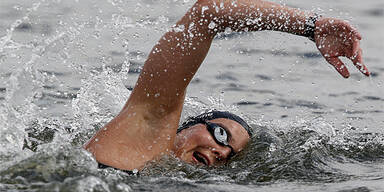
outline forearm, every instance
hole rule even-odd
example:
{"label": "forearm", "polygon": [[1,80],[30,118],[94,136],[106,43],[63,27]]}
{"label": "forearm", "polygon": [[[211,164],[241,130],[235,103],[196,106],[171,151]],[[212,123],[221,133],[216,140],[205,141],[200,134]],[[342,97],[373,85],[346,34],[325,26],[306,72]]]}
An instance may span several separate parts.
{"label": "forearm", "polygon": [[218,33],[228,27],[235,31],[250,31],[271,30],[291,33],[298,35],[304,35],[305,22],[311,13],[302,11],[301,10],[284,6],[271,2],[260,0],[204,0],[200,1],[205,7],[206,13],[208,18],[212,19],[213,24],[211,26],[216,25],[215,29]]}
{"label": "forearm", "polygon": [[128,103],[132,102],[135,103],[137,99],[141,102],[154,104],[153,108],[162,108],[165,113],[178,108],[183,104],[186,88],[208,53],[210,47],[216,33],[215,33],[208,28],[209,22],[202,14],[202,5],[196,2],[193,7],[167,32],[163,35],[153,48],[150,53],[141,73]]}
{"label": "forearm", "polygon": [[136,98],[147,103],[154,103],[158,109],[159,105],[167,111],[174,109],[175,103],[180,104],[184,98],[184,93],[186,88],[206,56],[215,35],[219,32],[223,31],[228,27],[235,31],[246,31],[275,30],[287,32],[300,35],[304,35],[304,29],[306,17],[305,12],[266,1],[256,0],[199,0],[194,5],[176,24],[173,28],[162,37],[152,50],[147,60],[131,97],[132,102]]}

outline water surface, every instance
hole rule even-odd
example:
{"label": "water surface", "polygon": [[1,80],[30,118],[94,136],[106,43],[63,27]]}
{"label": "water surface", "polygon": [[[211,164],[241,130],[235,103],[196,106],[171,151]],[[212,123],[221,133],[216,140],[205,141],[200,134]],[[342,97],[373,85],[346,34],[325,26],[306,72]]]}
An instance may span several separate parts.
{"label": "water surface", "polygon": [[165,157],[159,162],[150,164],[138,175],[130,175],[111,169],[100,170],[91,155],[80,148],[95,132],[117,114],[127,99],[150,49],[160,37],[195,2],[186,0],[140,1],[42,0],[1,0],[0,8],[0,191],[9,191],[343,191],[384,191],[384,93],[383,89],[384,73],[382,54],[384,47],[384,1],[330,0],[322,1],[282,1],[287,5],[316,11],[322,14],[347,19],[360,30],[363,36],[362,46],[366,64],[372,73],[370,78],[364,77],[347,61],[351,74],[350,79],[343,79],[318,53],[313,43],[301,37],[275,32],[239,33],[221,34],[216,38],[206,59],[189,87],[182,118],[194,115],[211,108],[230,110],[245,116],[257,132],[247,150],[226,166],[210,168],[189,165],[170,157]]}

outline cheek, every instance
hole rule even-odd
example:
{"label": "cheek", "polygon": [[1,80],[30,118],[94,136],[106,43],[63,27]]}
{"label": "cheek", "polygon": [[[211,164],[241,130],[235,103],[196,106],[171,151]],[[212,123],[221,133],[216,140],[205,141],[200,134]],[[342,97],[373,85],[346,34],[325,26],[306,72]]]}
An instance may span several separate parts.
{"label": "cheek", "polygon": [[191,136],[189,142],[193,143],[193,144],[195,148],[202,147],[207,147],[211,146],[212,141],[213,141],[209,134],[209,133],[202,131],[198,132],[197,132]]}
{"label": "cheek", "polygon": [[194,130],[186,133],[183,137],[184,142],[185,142],[183,146],[189,151],[199,147],[208,146],[212,139],[210,139],[209,134],[209,132],[207,136],[207,132],[203,130],[197,129],[199,130]]}

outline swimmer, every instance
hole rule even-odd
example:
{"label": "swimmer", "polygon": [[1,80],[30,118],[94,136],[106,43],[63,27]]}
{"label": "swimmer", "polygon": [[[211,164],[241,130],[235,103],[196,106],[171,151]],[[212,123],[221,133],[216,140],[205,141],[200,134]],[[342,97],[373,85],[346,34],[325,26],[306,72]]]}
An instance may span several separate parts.
{"label": "swimmer", "polygon": [[173,155],[185,162],[210,166],[221,164],[226,162],[244,148],[250,140],[252,132],[248,124],[241,118],[229,112],[213,111],[191,118],[178,129],[187,87],[206,56],[216,34],[230,28],[234,32],[270,30],[285,32],[306,37],[313,41],[325,60],[333,66],[343,77],[348,78],[350,74],[347,68],[338,57],[348,57],[363,75],[370,76],[368,71],[362,60],[362,51],[359,44],[361,37],[358,31],[345,21],[333,18],[322,17],[315,14],[261,0],[198,0],[177,23],[166,33],[157,42],[148,56],[141,73],[129,98],[120,113],[93,136],[84,147],[93,154],[97,162],[101,164],[123,170],[141,170],[148,161],[155,160],[164,155]]}

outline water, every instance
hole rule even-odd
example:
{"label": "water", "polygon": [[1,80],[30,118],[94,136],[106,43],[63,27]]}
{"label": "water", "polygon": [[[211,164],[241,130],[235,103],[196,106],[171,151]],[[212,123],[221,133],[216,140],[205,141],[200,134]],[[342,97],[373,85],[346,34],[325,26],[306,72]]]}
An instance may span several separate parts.
{"label": "water", "polygon": [[130,175],[111,169],[100,170],[91,155],[80,148],[96,131],[117,114],[128,97],[148,53],[152,46],[169,27],[192,5],[195,1],[126,1],[110,0],[102,1],[80,0],[55,1],[37,0],[1,0],[0,8],[0,191],[235,191],[384,191],[384,185],[384,101],[383,92],[384,73],[383,60],[380,56],[384,47],[384,27],[382,23],[384,15],[384,1],[311,1],[283,1],[287,5],[315,10],[323,14],[346,19],[358,27],[363,36],[362,46],[366,63],[373,76],[367,79],[348,63],[352,76],[345,81],[318,54],[313,44],[303,38],[281,33],[263,32],[219,35],[214,42],[208,56],[189,88],[183,117],[196,114],[209,108],[227,109],[245,115],[257,132],[250,145],[245,152],[224,167],[208,168],[189,165],[170,157],[164,157],[159,163],[151,163],[138,175]]}

